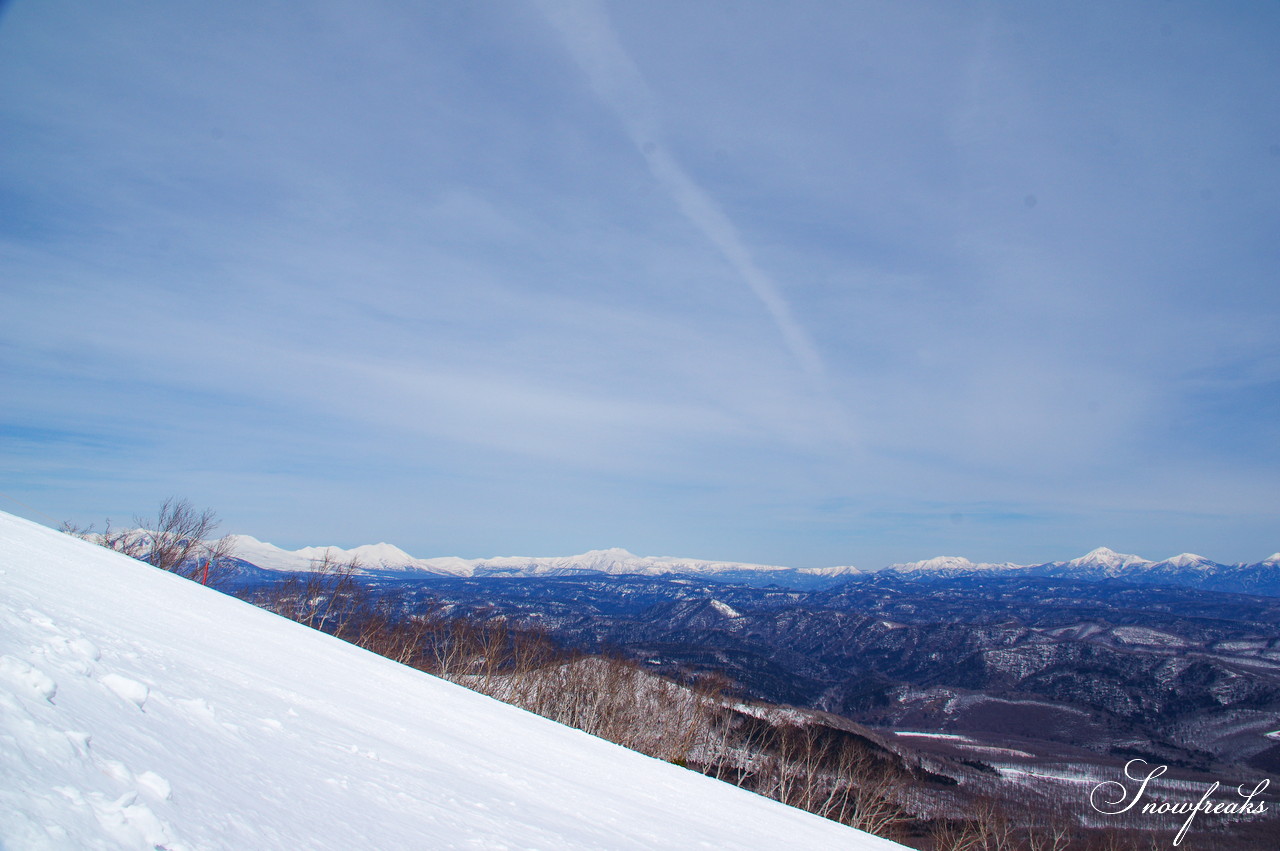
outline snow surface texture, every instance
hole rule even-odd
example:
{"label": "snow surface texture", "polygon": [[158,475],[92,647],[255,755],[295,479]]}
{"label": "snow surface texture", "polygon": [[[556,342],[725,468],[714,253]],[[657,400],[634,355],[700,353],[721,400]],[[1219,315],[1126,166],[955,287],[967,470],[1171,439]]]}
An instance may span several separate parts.
{"label": "snow surface texture", "polygon": [[900,846],[616,746],[402,666],[147,565],[0,512],[0,847],[7,849],[319,849],[540,848],[544,849],[749,848],[892,849]]}

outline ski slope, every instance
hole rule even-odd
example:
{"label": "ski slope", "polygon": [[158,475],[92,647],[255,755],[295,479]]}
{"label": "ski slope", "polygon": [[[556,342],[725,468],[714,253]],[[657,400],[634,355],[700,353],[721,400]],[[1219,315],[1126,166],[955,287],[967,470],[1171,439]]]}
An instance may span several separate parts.
{"label": "ski slope", "polygon": [[442,849],[891,849],[899,846],[638,754],[404,667],[144,564],[0,512],[0,847],[7,849]]}

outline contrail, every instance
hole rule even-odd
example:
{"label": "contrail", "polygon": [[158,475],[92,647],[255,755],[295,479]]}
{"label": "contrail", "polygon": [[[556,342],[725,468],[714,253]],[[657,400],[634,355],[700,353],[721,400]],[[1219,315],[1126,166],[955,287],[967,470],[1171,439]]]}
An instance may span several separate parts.
{"label": "contrail", "polygon": [[716,248],[765,307],[803,371],[815,380],[824,376],[824,366],[818,352],[771,278],[755,263],[740,233],[713,198],[696,182],[662,144],[662,132],[656,100],[645,79],[617,37],[602,4],[596,0],[535,0],[539,8],[560,34],[571,55],[586,74],[598,96],[616,113],[636,146],[644,156],[654,177],[671,196],[683,214]]}

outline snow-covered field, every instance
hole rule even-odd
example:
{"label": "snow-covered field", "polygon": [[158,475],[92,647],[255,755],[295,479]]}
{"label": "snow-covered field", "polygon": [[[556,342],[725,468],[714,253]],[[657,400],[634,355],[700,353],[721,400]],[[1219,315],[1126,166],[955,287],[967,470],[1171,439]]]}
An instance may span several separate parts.
{"label": "snow-covered field", "polygon": [[976,740],[964,735],[932,732],[902,731],[894,731],[894,734],[899,737],[931,739],[962,743],[972,743]]}
{"label": "snow-covered field", "polygon": [[146,565],[0,512],[0,847],[7,849],[478,849],[756,848],[886,849],[902,847],[618,747],[404,667]]}

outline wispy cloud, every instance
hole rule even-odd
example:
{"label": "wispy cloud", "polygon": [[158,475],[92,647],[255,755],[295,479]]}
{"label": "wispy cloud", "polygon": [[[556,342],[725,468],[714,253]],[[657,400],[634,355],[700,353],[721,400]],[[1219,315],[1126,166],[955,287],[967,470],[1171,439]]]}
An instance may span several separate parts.
{"label": "wispy cloud", "polygon": [[639,68],[623,46],[611,24],[605,6],[598,0],[575,0],[571,3],[538,0],[538,5],[560,34],[567,48],[603,102],[616,113],[637,150],[644,156],[654,177],[665,188],[687,219],[711,242],[767,310],[801,369],[813,380],[824,376],[824,364],[811,338],[798,321],[775,281],[758,265],[742,235],[714,198],[687,172],[670,149],[663,132],[660,105]]}

